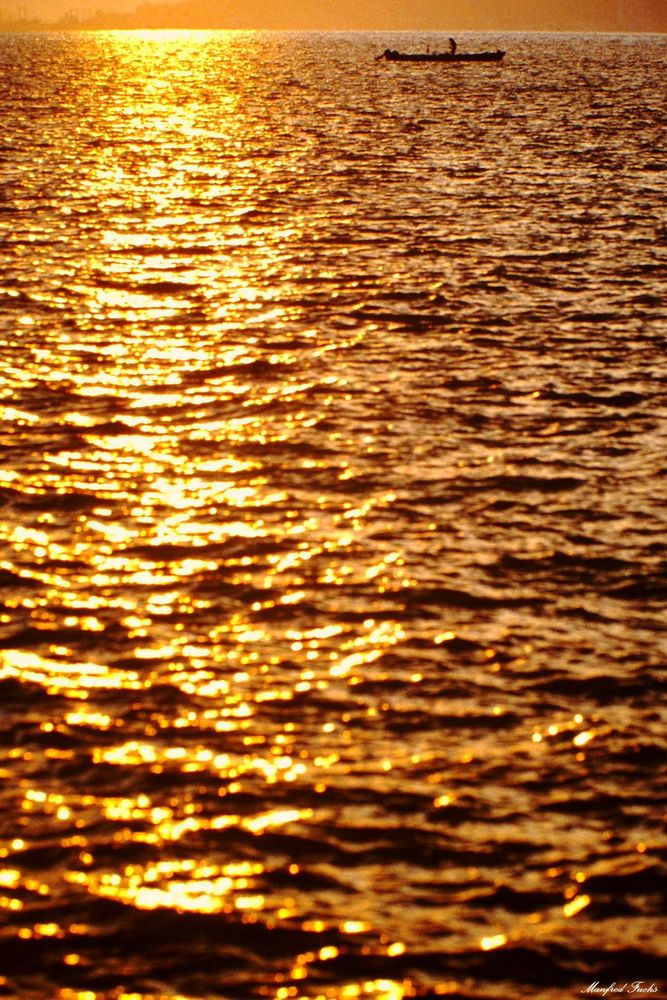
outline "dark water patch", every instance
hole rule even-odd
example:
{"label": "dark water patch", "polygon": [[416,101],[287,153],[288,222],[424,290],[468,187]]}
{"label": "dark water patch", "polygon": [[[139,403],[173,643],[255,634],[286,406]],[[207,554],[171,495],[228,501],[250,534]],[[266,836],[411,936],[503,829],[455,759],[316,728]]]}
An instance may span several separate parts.
{"label": "dark water patch", "polygon": [[30,588],[37,588],[41,585],[40,581],[23,571],[7,569],[0,566],[0,589],[8,589],[19,588],[23,589]]}
{"label": "dark water patch", "polygon": [[667,597],[667,571],[663,570],[654,574],[637,577],[633,580],[618,587],[612,588],[607,591],[608,595],[620,600],[641,601],[653,603],[663,603]]}
{"label": "dark water patch", "polygon": [[562,893],[555,890],[549,893],[537,891],[525,891],[517,890],[506,885],[500,885],[491,892],[482,892],[476,897],[468,900],[467,905],[474,908],[489,909],[501,909],[511,913],[537,913],[562,904]]}
{"label": "dark water patch", "polygon": [[32,686],[27,684],[21,679],[13,677],[0,678],[0,703],[9,715],[13,705],[19,709],[21,719],[25,718],[25,709],[28,705],[37,713],[41,708],[52,707],[53,699],[45,693],[37,691]]}
{"label": "dark water patch", "polygon": [[166,243],[158,245],[152,244],[133,244],[131,246],[114,248],[113,255],[120,257],[155,257],[159,258],[180,257],[191,257],[215,255],[219,253],[219,247],[215,244],[178,244]]}
{"label": "dark water patch", "polygon": [[547,389],[540,392],[541,396],[546,399],[560,400],[566,403],[574,403],[595,406],[602,406],[619,409],[624,409],[637,406],[647,401],[648,397],[643,394],[628,390],[612,395],[598,395],[583,391],[565,393]]}
{"label": "dark water patch", "polygon": [[384,724],[387,729],[396,733],[410,732],[434,728],[444,731],[465,729],[476,730],[496,730],[513,729],[519,721],[518,717],[510,712],[500,715],[466,712],[461,714],[431,713],[424,713],[404,710],[394,712],[384,719]]}
{"label": "dark water patch", "polygon": [[[121,435],[137,435],[137,428],[123,420],[122,416],[119,416],[111,420],[101,418],[100,422],[88,427],[83,430],[75,425],[67,424],[62,425],[64,430],[69,431],[74,427],[73,433],[76,434],[76,438],[80,438],[81,444],[88,447],[92,446],[90,439],[92,437],[113,437]],[[147,441],[150,439],[148,435],[144,435]]]}
{"label": "dark water patch", "polygon": [[612,754],[614,761],[632,766],[639,769],[650,768],[662,768],[667,761],[667,748],[651,740],[645,738],[632,743],[624,748],[614,750]]}
{"label": "dark water patch", "polygon": [[519,476],[509,475],[497,475],[482,478],[479,482],[486,489],[496,492],[516,493],[531,492],[552,493],[567,492],[579,489],[586,484],[586,480],[574,476],[546,477],[523,475]]}
{"label": "dark water patch", "polygon": [[288,540],[271,536],[264,538],[248,538],[241,536],[233,536],[224,541],[195,546],[187,543],[154,543],[130,545],[122,550],[129,556],[140,556],[150,560],[154,565],[167,566],[195,556],[208,560],[219,560],[216,570],[205,570],[197,577],[203,585],[206,581],[220,579],[230,567],[237,564],[239,558],[252,556],[256,558],[286,550],[290,548]]}
{"label": "dark water patch", "polygon": [[516,596],[509,593],[503,595],[475,593],[454,588],[434,587],[428,588],[413,588],[402,595],[406,606],[411,607],[426,605],[448,606],[471,609],[484,609],[520,607],[539,607],[545,602],[546,598],[536,595],[524,595]]}
{"label": "dark water patch", "polygon": [[573,795],[566,800],[551,800],[545,803],[544,808],[550,811],[555,811],[574,816],[593,816],[600,819],[613,817],[616,824],[631,824],[633,820],[625,808],[627,804],[622,797],[598,792],[594,794],[589,794],[579,797]]}
{"label": "dark water patch", "polygon": [[[99,951],[119,960],[124,956],[130,967],[137,961],[139,969],[151,970],[154,976],[161,967],[166,971],[179,967],[184,974],[192,969],[193,955],[199,955],[213,971],[232,971],[251,967],[260,955],[265,958],[293,954],[321,942],[321,935],[282,925],[265,926],[261,921],[243,921],[240,916],[225,914],[174,913],[165,907],[144,911],[109,900],[97,899],[84,903],[78,916],[69,910],[57,911],[55,916],[79,924],[86,922],[94,930],[92,935],[75,934],[71,942],[43,939],[37,946],[17,947],[7,971],[14,973],[25,968],[27,955],[33,955],[32,963],[53,967],[74,942],[94,955]],[[92,965],[80,972],[81,980],[89,987],[106,988],[118,985],[118,973],[100,972]],[[333,930],[327,937],[340,940],[340,936]]]}
{"label": "dark water patch", "polygon": [[632,872],[613,874],[593,874],[587,877],[585,884],[586,890],[597,896],[601,894],[612,899],[626,896],[649,897],[655,896],[659,899],[667,900],[667,883],[665,866],[651,865]]}
{"label": "dark water patch", "polygon": [[634,570],[634,562],[611,555],[596,556],[592,555],[582,555],[560,551],[541,557],[531,558],[517,555],[513,553],[505,553],[501,556],[496,565],[500,571],[512,571],[533,573],[540,570],[545,571],[572,570],[577,574],[589,571],[597,576],[612,573],[628,573]]}
{"label": "dark water patch", "polygon": [[605,674],[582,678],[564,674],[556,675],[546,679],[529,683],[528,688],[534,690],[563,697],[568,701],[573,699],[581,704],[592,701],[602,705],[608,705],[633,699],[641,701],[645,696],[647,689],[655,689],[659,691],[666,686],[657,676],[653,683],[642,676],[631,678],[619,678]]}

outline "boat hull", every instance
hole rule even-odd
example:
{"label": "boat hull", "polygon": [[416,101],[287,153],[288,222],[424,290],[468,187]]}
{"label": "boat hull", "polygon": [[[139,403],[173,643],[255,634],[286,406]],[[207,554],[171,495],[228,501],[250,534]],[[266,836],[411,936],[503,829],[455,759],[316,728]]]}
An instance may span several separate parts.
{"label": "boat hull", "polygon": [[395,51],[387,50],[379,57],[391,62],[446,63],[485,62],[501,62],[506,52],[499,50],[489,52],[469,53],[403,53]]}

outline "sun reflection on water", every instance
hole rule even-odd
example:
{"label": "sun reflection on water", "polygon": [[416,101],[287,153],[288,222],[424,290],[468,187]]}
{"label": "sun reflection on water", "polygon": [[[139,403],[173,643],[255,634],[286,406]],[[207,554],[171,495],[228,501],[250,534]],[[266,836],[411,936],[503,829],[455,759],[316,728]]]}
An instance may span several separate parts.
{"label": "sun reflection on water", "polygon": [[[0,675],[9,718],[0,763],[9,823],[0,830],[0,907],[18,944],[38,944],[60,1000],[105,1000],[115,972],[114,1000],[162,1000],[151,935],[211,960],[216,989],[279,1000],[385,1000],[464,993],[471,977],[449,980],[449,960],[490,980],[516,950],[591,941],[604,906],[603,881],[620,873],[631,882],[656,845],[619,783],[640,744],[624,712],[625,674],[639,664],[618,614],[622,556],[589,565],[581,554],[612,521],[606,493],[586,508],[587,470],[563,471],[560,409],[575,413],[640,410],[634,389],[617,401],[569,395],[555,371],[526,367],[543,315],[494,318],[494,296],[515,280],[533,246],[499,262],[490,239],[469,237],[479,215],[433,217],[417,240],[422,199],[479,183],[479,168],[465,172],[452,145],[419,161],[438,119],[404,114],[407,93],[390,92],[391,127],[373,137],[385,79],[375,75],[354,133],[347,128],[358,101],[325,91],[329,59],[297,62],[274,40],[229,35],[136,33],[71,39],[92,55],[95,72],[60,84],[69,101],[50,122],[33,102],[39,197],[25,180],[8,207],[18,228],[10,242],[2,395]],[[572,580],[610,572],[606,651],[620,649],[615,688],[585,673],[601,650],[586,646],[604,614],[586,605]],[[609,792],[589,824],[591,781],[605,748],[614,756]],[[634,838],[620,861],[619,814]],[[569,649],[570,665],[552,663],[548,645]],[[108,934],[119,954],[115,970],[104,955]],[[648,917],[632,943],[650,940]],[[648,770],[653,746],[636,753]],[[464,270],[485,276],[474,290]],[[358,208],[371,189],[373,211]],[[130,929],[120,944],[115,921]],[[51,109],[56,89],[39,97]]]}

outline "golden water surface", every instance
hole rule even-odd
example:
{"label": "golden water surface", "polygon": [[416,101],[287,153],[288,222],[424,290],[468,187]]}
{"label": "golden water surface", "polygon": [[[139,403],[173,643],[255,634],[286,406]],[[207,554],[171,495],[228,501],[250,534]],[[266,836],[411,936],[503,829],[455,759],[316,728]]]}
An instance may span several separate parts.
{"label": "golden water surface", "polygon": [[422,48],[420,37],[193,32],[0,36],[2,107],[0,465],[0,707],[2,730],[0,849],[0,991],[4,996],[74,1000],[185,998],[340,1000],[424,997],[563,998],[614,980],[664,988],[664,887],[665,417],[665,40],[661,37],[461,37],[460,48],[507,47],[503,65],[401,66],[373,61],[386,46]]}

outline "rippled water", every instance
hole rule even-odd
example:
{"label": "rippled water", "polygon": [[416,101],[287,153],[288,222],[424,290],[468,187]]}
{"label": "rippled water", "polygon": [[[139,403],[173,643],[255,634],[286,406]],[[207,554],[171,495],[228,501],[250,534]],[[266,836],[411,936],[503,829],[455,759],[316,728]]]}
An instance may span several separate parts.
{"label": "rippled water", "polygon": [[0,994],[22,998],[335,998],[563,998],[616,982],[665,989],[665,812],[666,382],[666,37],[461,36],[459,48],[507,48],[503,66],[391,65],[373,60],[386,47],[421,48],[436,36],[114,33],[1,37],[2,468],[1,666]]}

